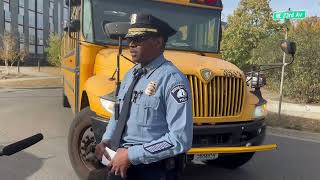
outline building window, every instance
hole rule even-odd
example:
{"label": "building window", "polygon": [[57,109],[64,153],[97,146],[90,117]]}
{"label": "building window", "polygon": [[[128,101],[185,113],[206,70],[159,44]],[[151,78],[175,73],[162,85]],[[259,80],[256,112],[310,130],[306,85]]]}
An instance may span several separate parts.
{"label": "building window", "polygon": [[37,0],[37,12],[43,13],[43,0]]}
{"label": "building window", "polygon": [[25,50],[25,48],[23,43],[20,43],[20,52],[26,51]]}
{"label": "building window", "polygon": [[24,7],[24,0],[19,0],[19,6]]}
{"label": "building window", "polygon": [[5,31],[9,33],[11,32],[11,23],[9,22],[5,22]]}
{"label": "building window", "polygon": [[43,0],[37,0],[37,12],[43,13]]}
{"label": "building window", "polygon": [[35,0],[28,0],[28,9],[31,10],[35,11]]}
{"label": "building window", "polygon": [[10,11],[10,4],[8,2],[4,2],[4,10],[6,11]]}
{"label": "building window", "polygon": [[35,12],[31,11],[29,11],[29,27],[35,27]]}
{"label": "building window", "polygon": [[61,7],[61,3],[62,2],[58,1],[58,31],[59,35],[61,32],[62,26],[61,22],[63,21],[61,21],[63,17],[61,17],[61,12],[62,14],[61,9],[62,11]]}
{"label": "building window", "polygon": [[19,7],[19,14],[24,15],[24,7]]}
{"label": "building window", "polygon": [[37,30],[37,44],[39,45],[43,45],[43,30]]}
{"label": "building window", "polygon": [[44,51],[42,44],[41,46],[37,46],[37,53],[39,54],[43,54],[43,50]]}
{"label": "building window", "polygon": [[33,28],[29,28],[29,44],[35,44],[35,29]]}
{"label": "building window", "polygon": [[10,6],[9,2],[4,2],[4,9],[5,21],[11,21],[11,17]]}
{"label": "building window", "polygon": [[23,25],[18,25],[19,38],[20,40],[19,41],[23,43],[24,43],[24,38]]}
{"label": "building window", "polygon": [[69,18],[69,9],[66,7],[64,7],[64,12],[63,17],[64,15],[64,20],[68,20]]}
{"label": "building window", "polygon": [[18,23],[19,25],[23,25],[24,23],[24,16],[20,14],[18,16]]}
{"label": "building window", "polygon": [[5,11],[7,10],[4,11],[5,15],[5,21],[11,21],[11,15],[10,11]]}
{"label": "building window", "polygon": [[34,54],[35,52],[35,45],[33,45],[29,44],[29,52],[30,54]]}
{"label": "building window", "polygon": [[43,14],[37,14],[37,28],[43,29]]}
{"label": "building window", "polygon": [[5,32],[11,32],[11,17],[10,6],[10,2],[11,1],[7,0],[5,1],[4,2],[4,21],[5,19],[4,28]]}
{"label": "building window", "polygon": [[53,16],[54,6],[54,2],[50,1],[49,4],[49,16]]}
{"label": "building window", "polygon": [[49,17],[49,26],[50,32],[54,32],[54,26],[53,21],[53,17]]}

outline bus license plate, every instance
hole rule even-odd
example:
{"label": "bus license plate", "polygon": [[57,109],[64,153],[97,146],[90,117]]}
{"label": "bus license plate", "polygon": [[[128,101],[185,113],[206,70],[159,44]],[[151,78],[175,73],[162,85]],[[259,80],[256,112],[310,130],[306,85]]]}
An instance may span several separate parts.
{"label": "bus license plate", "polygon": [[218,154],[198,154],[194,155],[194,160],[199,161],[201,161],[214,160],[218,158]]}

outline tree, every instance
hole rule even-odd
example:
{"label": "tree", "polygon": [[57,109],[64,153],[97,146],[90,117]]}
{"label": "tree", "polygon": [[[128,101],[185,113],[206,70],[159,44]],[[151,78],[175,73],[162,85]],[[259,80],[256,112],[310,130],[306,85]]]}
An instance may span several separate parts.
{"label": "tree", "polygon": [[[4,61],[5,62],[6,70],[7,74],[10,74],[10,70],[12,67],[12,66],[17,59],[18,55],[17,50],[17,40],[13,34],[11,33],[5,32],[5,34],[1,37],[2,41],[2,44],[0,48],[0,59]],[[10,65],[10,69],[9,67]]]}
{"label": "tree", "polygon": [[222,44],[222,52],[223,58],[235,64],[241,68],[244,68],[250,64],[251,54],[252,49],[256,48],[261,40],[279,31],[280,30],[280,26],[272,20],[272,11],[269,5],[269,0],[241,0],[238,8],[234,11],[233,15],[228,17],[228,25],[223,33]]}
{"label": "tree", "polygon": [[27,47],[26,46],[22,46],[24,47],[20,48],[20,51],[18,55],[19,56],[17,65],[18,67],[18,73],[20,73],[20,62],[24,62],[27,57],[29,56],[29,52]]}
{"label": "tree", "polygon": [[[292,24],[289,27],[288,39],[297,43],[297,50],[294,63],[286,67],[285,72],[285,80],[283,92],[286,96],[293,98],[300,102],[313,103],[320,103],[320,45],[320,17],[310,17]],[[280,40],[285,38],[284,37],[283,33],[278,33],[263,40],[253,52],[252,61],[257,64],[268,64],[276,62],[282,62],[282,53],[279,47]],[[280,85],[281,69],[276,69],[271,71],[267,72],[268,82],[268,87],[278,91]],[[287,62],[290,61],[288,55]]]}
{"label": "tree", "polygon": [[52,65],[57,66],[61,66],[61,52],[62,40],[60,36],[52,33],[49,38],[48,41],[48,48],[46,48],[47,55],[48,57],[48,62]]}

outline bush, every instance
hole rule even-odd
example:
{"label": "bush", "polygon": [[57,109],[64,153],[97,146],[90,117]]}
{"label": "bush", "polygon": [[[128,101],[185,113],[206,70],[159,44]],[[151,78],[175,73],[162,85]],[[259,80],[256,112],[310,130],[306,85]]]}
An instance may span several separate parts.
{"label": "bush", "polygon": [[62,40],[60,36],[56,34],[52,33],[49,38],[48,41],[48,48],[46,48],[47,55],[49,64],[53,65],[54,66],[61,66],[61,50]]}
{"label": "bush", "polygon": [[[291,65],[286,67],[284,79],[284,87],[283,91],[284,95],[289,97],[294,98],[300,102],[311,103],[320,103],[320,37],[320,19],[316,17],[312,17],[299,22],[296,26],[291,26],[288,39],[297,43],[297,51],[295,57],[295,62]],[[253,50],[251,62],[255,64],[267,64],[277,62],[282,62],[282,53],[279,47],[280,40],[285,38],[283,33],[279,33],[263,40],[256,49]],[[268,82],[268,87],[278,91],[280,85],[281,73],[281,68],[267,72]],[[286,63],[292,59],[287,56]]]}

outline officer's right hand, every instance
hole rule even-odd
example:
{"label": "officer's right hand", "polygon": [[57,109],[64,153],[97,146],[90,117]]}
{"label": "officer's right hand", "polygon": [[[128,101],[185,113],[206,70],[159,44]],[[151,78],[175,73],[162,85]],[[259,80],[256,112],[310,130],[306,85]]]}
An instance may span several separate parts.
{"label": "officer's right hand", "polygon": [[108,160],[110,160],[109,154],[105,150],[106,147],[110,147],[110,141],[108,140],[103,140],[98,144],[96,145],[95,149],[95,153],[96,157],[100,160],[102,159],[102,155],[105,155]]}

